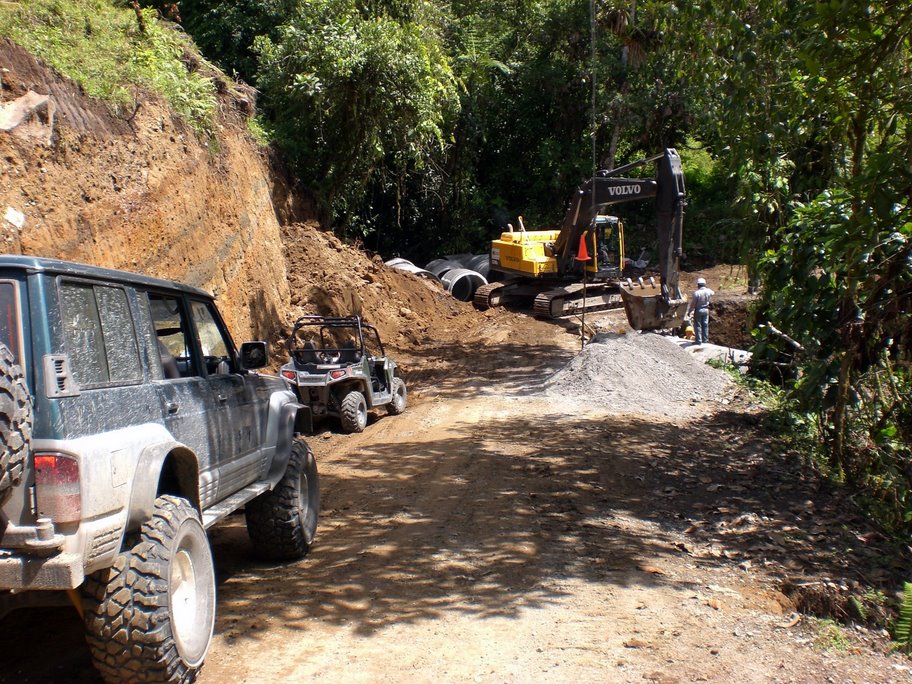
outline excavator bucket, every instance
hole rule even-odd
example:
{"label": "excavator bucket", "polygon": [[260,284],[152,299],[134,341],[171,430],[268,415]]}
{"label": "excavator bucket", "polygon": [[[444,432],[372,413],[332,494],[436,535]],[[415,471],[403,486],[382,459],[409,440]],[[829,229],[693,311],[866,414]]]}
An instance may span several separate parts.
{"label": "excavator bucket", "polygon": [[641,278],[636,282],[629,280],[621,283],[620,291],[629,323],[635,329],[640,330],[681,328],[688,301],[682,297],[679,286],[679,264],[682,251],[682,232],[685,201],[684,178],[680,158],[674,149],[668,147],[659,162],[657,172],[657,190],[656,194],[658,266],[661,282],[657,283],[651,278],[645,283]]}
{"label": "excavator bucket", "polygon": [[665,297],[661,291],[661,286],[650,277],[649,281],[628,281],[620,283],[620,292],[628,321],[635,330],[671,329],[682,327],[687,306],[687,300],[679,297]]}

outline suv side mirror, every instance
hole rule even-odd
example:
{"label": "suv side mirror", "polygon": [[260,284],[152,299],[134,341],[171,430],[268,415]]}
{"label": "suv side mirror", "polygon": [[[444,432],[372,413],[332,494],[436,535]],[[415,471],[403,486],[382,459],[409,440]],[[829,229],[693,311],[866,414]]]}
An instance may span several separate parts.
{"label": "suv side mirror", "polygon": [[243,342],[240,350],[241,364],[242,368],[246,370],[258,369],[267,365],[267,354],[266,343],[262,341]]}

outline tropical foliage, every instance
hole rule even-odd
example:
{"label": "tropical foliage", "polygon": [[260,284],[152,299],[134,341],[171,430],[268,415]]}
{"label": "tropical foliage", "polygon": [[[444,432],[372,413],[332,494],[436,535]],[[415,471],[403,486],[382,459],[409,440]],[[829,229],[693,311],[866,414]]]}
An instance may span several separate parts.
{"label": "tropical foliage", "polygon": [[[164,92],[191,121],[211,121],[211,84],[183,59],[183,39],[167,22],[178,21],[212,60],[258,87],[261,118],[252,128],[281,147],[301,182],[314,192],[328,223],[385,255],[402,254],[420,261],[448,252],[479,251],[504,225],[522,214],[529,228],[555,224],[571,192],[596,166],[609,168],[675,145],[682,153],[688,185],[685,249],[693,263],[741,257],[761,286],[755,359],[777,370],[794,415],[816,429],[826,472],[861,492],[881,521],[896,531],[912,529],[912,437],[910,324],[912,289],[912,10],[905,0],[721,1],[601,0],[192,0],[145,2],[169,21],[155,21],[145,9],[147,32],[129,21],[132,2],[37,0],[29,3],[0,3],[0,30],[127,111],[136,84]],[[634,251],[652,219],[648,207],[625,212]],[[116,44],[98,41],[98,54],[85,60],[70,46],[108,35],[109,26],[129,40]]]}

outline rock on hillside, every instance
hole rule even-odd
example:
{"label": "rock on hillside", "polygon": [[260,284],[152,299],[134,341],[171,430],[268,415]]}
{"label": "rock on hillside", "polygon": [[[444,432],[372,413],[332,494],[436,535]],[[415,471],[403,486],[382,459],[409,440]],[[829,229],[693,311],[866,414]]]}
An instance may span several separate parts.
{"label": "rock on hillside", "polygon": [[87,262],[182,281],[213,292],[234,334],[243,337],[273,337],[289,296],[279,227],[271,194],[272,182],[266,160],[247,136],[244,115],[226,95],[219,114],[217,141],[201,141],[159,101],[146,97],[130,116],[114,116],[105,105],[85,96],[76,84],[64,78],[9,41],[0,38],[0,218],[0,251]]}

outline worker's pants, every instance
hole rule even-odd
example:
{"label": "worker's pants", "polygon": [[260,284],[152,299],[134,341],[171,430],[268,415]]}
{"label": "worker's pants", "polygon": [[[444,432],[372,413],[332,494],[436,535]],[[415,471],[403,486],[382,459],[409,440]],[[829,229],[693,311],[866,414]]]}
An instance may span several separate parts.
{"label": "worker's pants", "polygon": [[709,310],[707,307],[706,309],[697,309],[694,313],[694,331],[696,344],[709,343],[708,336]]}

